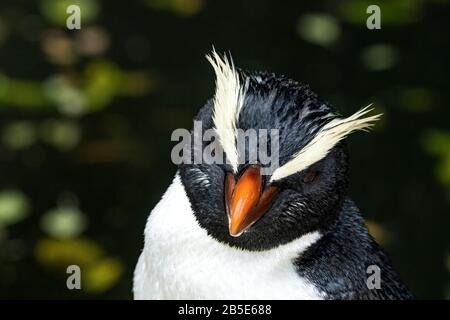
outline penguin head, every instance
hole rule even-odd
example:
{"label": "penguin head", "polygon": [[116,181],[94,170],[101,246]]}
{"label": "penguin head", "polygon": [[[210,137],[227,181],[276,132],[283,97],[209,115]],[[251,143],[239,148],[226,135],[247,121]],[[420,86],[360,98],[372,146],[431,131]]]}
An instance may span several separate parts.
{"label": "penguin head", "polygon": [[[320,99],[307,85],[271,73],[236,70],[231,60],[214,52],[207,57],[216,72],[216,95],[203,106],[194,120],[203,132],[213,129],[215,139],[200,139],[201,150],[208,150],[214,142],[216,148],[213,153],[223,152],[223,162],[190,161],[179,166],[179,172],[197,222],[214,239],[232,246],[248,250],[267,250],[292,241],[308,233],[326,229],[336,218],[347,189],[348,158],[344,138],[354,130],[367,130],[380,115],[364,117],[371,109],[365,108],[346,118],[340,117],[329,104]],[[250,135],[254,138],[256,133],[256,143],[249,143]],[[197,151],[198,146],[192,146],[191,155]]]}

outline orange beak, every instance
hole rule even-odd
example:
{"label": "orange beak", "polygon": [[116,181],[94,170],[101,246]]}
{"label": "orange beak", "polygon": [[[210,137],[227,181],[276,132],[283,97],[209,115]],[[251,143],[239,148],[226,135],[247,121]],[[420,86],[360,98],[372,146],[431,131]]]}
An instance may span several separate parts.
{"label": "orange beak", "polygon": [[225,181],[225,202],[229,223],[229,232],[231,236],[238,237],[262,216],[270,207],[278,191],[275,187],[271,186],[262,192],[262,179],[260,167],[256,165],[251,165],[243,173],[236,184],[233,173],[227,173]]}

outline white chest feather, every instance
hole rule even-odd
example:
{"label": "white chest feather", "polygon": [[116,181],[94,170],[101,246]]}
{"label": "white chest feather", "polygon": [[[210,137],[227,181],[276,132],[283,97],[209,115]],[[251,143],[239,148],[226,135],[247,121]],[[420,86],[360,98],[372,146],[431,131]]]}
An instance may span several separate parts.
{"label": "white chest feather", "polygon": [[296,274],[291,261],[321,236],[317,232],[308,234],[292,242],[270,250],[255,252],[237,249],[217,241],[208,235],[206,231],[200,227],[196,220],[178,174],[172,184],[149,216],[145,230],[145,245],[136,267],[133,290],[135,299],[322,299],[323,295],[310,283]]}

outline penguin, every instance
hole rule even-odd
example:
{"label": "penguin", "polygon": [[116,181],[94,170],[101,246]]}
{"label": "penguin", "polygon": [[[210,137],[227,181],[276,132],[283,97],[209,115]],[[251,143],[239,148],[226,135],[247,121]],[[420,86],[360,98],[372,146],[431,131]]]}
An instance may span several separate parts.
{"label": "penguin", "polygon": [[[328,103],[318,97],[308,85],[269,72],[250,72],[235,68],[231,57],[220,55],[214,51],[207,57],[216,74],[216,93],[200,110],[194,120],[200,121],[203,129],[213,129],[225,156],[223,163],[180,163],[171,184],[149,215],[145,228],[145,242],[134,272],[133,291],[134,299],[296,299],[300,300],[361,299],[412,299],[413,295],[401,280],[388,258],[367,230],[361,212],[347,194],[349,159],[345,138],[354,131],[370,129],[381,115],[369,115],[371,110],[368,106],[347,117],[342,116]],[[264,175],[262,161],[239,161],[242,157],[236,138],[238,129],[247,130],[276,129],[278,133],[277,168]],[[243,153],[250,153],[246,144]]]}

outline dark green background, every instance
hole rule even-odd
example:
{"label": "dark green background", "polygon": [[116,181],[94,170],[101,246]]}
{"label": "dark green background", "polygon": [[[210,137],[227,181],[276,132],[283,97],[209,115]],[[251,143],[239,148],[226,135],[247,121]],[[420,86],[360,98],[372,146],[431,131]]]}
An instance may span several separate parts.
{"label": "dark green background", "polygon": [[[347,115],[372,102],[377,111],[385,114],[371,134],[360,133],[350,136],[351,172],[350,194],[369,221],[370,230],[389,254],[404,280],[419,298],[450,298],[449,196],[450,188],[449,68],[450,46],[450,3],[444,0],[344,1],[272,1],[140,0],[120,1],[80,0],[1,0],[0,10],[0,298],[131,298],[132,273],[143,243],[143,233],[146,217],[172,179],[176,168],[170,161],[171,133],[175,128],[190,128],[193,115],[214,92],[214,75],[204,56],[214,46],[218,52],[230,51],[237,65],[246,69],[273,71],[310,84],[317,93]],[[68,264],[79,264],[82,270],[82,290],[67,290],[65,269]],[[80,4],[82,29],[70,31],[65,28],[66,6]],[[366,8],[371,3],[381,7],[381,30],[368,30]]]}

